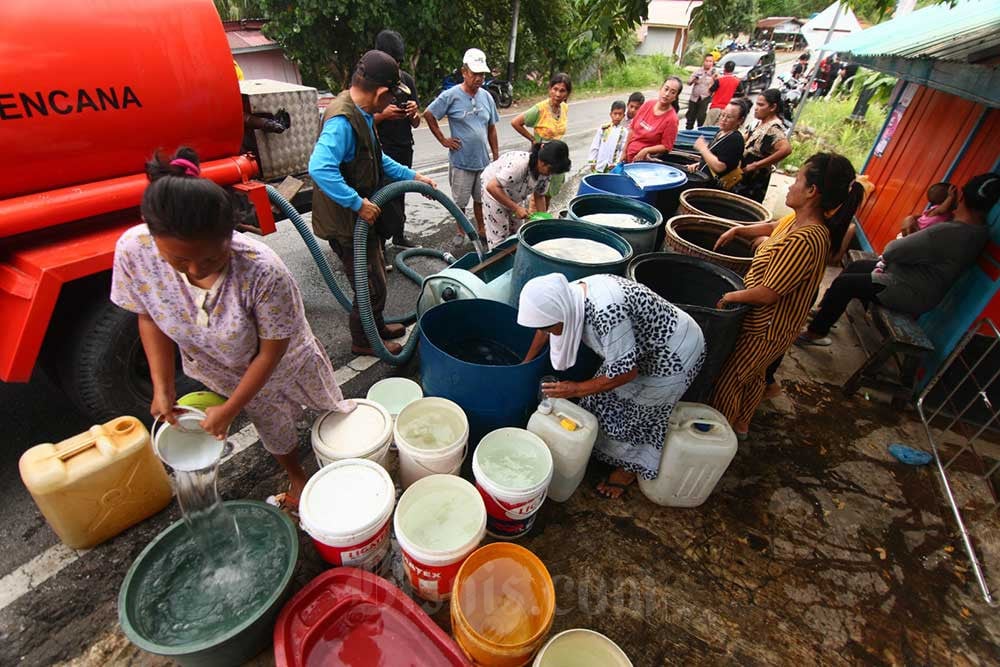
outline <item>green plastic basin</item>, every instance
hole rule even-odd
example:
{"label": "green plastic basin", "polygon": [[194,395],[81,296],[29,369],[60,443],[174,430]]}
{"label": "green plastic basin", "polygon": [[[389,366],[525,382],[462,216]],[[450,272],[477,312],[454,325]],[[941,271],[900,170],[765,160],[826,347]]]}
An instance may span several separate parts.
{"label": "green plastic basin", "polygon": [[[236,518],[244,546],[250,551],[244,559],[237,554],[227,554],[224,567],[210,572],[214,581],[204,583],[200,565],[200,555],[183,520],[175,522],[147,545],[129,569],[119,593],[119,618],[123,631],[133,643],[145,651],[167,657],[189,667],[240,665],[263,651],[271,641],[273,625],[288,595],[298,556],[299,543],[296,528],[288,517],[279,509],[257,501],[239,500],[223,503]],[[239,591],[239,604],[226,608],[212,590]],[[232,576],[239,583],[229,584]]]}

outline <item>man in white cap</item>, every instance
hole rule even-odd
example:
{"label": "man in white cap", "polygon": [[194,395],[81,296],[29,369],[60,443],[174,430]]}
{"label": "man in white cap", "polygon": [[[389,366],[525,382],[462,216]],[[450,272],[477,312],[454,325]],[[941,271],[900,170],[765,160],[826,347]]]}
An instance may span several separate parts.
{"label": "man in white cap", "polygon": [[[465,51],[461,71],[463,82],[444,91],[430,104],[424,114],[429,128],[437,140],[449,150],[449,179],[453,200],[465,212],[470,196],[473,201],[475,219],[480,235],[485,237],[480,174],[494,160],[500,158],[496,126],[499,116],[492,96],[481,87],[489,70],[483,50],[472,48]],[[438,123],[444,116],[448,117],[450,137],[445,137]],[[465,240],[460,227],[453,244],[460,246]]]}

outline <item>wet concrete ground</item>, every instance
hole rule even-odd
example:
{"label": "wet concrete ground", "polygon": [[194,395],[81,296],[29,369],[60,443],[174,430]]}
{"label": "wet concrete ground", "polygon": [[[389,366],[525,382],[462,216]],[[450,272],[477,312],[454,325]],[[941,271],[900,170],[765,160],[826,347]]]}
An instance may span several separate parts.
{"label": "wet concrete ground", "polygon": [[[753,664],[992,665],[1000,661],[1000,618],[981,601],[934,470],[901,465],[887,454],[887,444],[899,442],[927,448],[914,412],[897,412],[875,395],[844,399],[838,388],[863,359],[849,326],[840,325],[832,348],[792,349],[779,373],[787,395],[764,405],[716,491],[701,508],[661,508],[647,501],[634,486],[622,501],[600,499],[592,489],[605,471],[594,463],[577,493],[566,504],[545,503],[531,534],[519,542],[545,561],[556,585],[558,611],[551,633],[579,626],[600,631],[619,643],[638,667],[683,664],[740,665]],[[117,627],[116,592],[125,571],[147,542],[179,516],[174,505],[71,563],[54,578],[0,610],[0,664],[133,665],[158,667],[172,663],[134,648]],[[224,466],[220,486],[223,497],[265,498],[283,479],[276,463],[260,447],[251,447]],[[388,374],[417,375],[417,364],[395,370],[378,363],[343,384],[347,396],[363,396],[370,384]],[[295,586],[300,587],[326,568],[304,535]],[[343,355],[342,326],[333,342],[324,341],[339,365],[355,363]],[[424,604],[424,608],[448,630],[448,605]],[[310,470],[316,467],[304,434],[299,452]],[[969,483],[958,486],[963,500],[981,492]],[[23,539],[34,539],[48,529],[37,521]],[[273,665],[267,651],[250,664]],[[987,542],[994,563],[1000,564],[1000,549]],[[389,577],[399,580],[399,559],[390,565]],[[1000,535],[994,522],[981,535]],[[335,309],[321,317],[343,318]],[[12,548],[22,538],[8,534]]]}
{"label": "wet concrete ground", "polygon": [[[1000,617],[981,603],[932,469],[907,467],[890,458],[885,447],[894,441],[925,447],[912,414],[900,414],[881,401],[842,397],[838,387],[861,359],[850,333],[838,327],[834,349],[792,350],[780,374],[787,395],[762,407],[750,434],[713,495],[700,508],[663,508],[648,502],[634,486],[623,501],[600,499],[592,488],[604,471],[594,464],[577,493],[565,504],[545,503],[531,534],[520,542],[544,561],[556,584],[558,609],[552,633],[579,626],[600,631],[619,643],[637,666],[688,664],[736,665],[757,664],[988,665],[997,663]],[[169,662],[138,653],[116,629],[70,665],[116,664],[165,665]],[[258,451],[253,464],[229,485],[265,484],[275,465]],[[303,585],[325,567],[304,537],[296,582]],[[424,603],[424,608],[448,630],[448,606]],[[273,665],[267,653],[251,664]]]}
{"label": "wet concrete ground", "polygon": [[[713,495],[700,508],[678,509],[655,506],[633,486],[622,501],[599,498],[592,488],[605,471],[595,463],[575,495],[565,504],[545,503],[531,534],[519,542],[542,558],[556,582],[558,612],[551,633],[580,626],[600,631],[619,643],[638,667],[683,664],[740,665],[755,664],[992,665],[1000,659],[1000,617],[981,601],[933,468],[905,466],[889,456],[885,447],[893,441],[928,448],[914,411],[898,412],[874,393],[845,399],[838,389],[864,357],[848,325],[836,327],[832,348],[792,349],[779,373],[786,395],[763,404],[745,441]],[[52,642],[94,609],[88,590],[94,579],[118,579],[141,547],[177,513],[175,508],[135,529],[129,547],[109,562],[90,564],[74,573],[79,590],[60,618],[24,618],[24,624],[45,623]],[[93,633],[94,643],[70,665],[166,665],[170,662],[135,650],[113,624]],[[223,493],[236,488],[249,497],[264,497],[279,471],[259,448],[223,479]],[[296,585],[302,586],[326,567],[303,535]],[[448,631],[448,605],[422,603],[427,612]],[[362,395],[370,382],[361,378],[347,388],[351,395]],[[114,600],[104,600],[102,618],[113,618]],[[271,666],[273,659],[267,651],[250,664]],[[389,577],[400,582],[399,556],[389,569]],[[412,364],[400,372],[414,377],[418,369]],[[316,466],[303,443],[306,465]]]}

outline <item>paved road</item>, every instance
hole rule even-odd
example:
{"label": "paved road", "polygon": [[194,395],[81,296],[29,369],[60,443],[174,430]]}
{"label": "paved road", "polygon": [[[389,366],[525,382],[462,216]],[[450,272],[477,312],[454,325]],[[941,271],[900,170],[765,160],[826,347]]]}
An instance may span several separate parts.
{"label": "paved road", "polygon": [[[175,506],[88,553],[78,553],[61,546],[38,512],[19,479],[16,463],[22,451],[39,442],[56,442],[86,429],[90,423],[73,409],[64,396],[41,375],[26,385],[0,385],[0,402],[4,407],[0,423],[5,442],[0,452],[0,483],[6,494],[0,508],[0,664],[47,664],[76,656],[100,638],[113,631],[117,622],[115,598],[125,570],[144,545],[178,515]],[[390,374],[416,375],[414,364],[398,370],[369,358],[352,357],[345,315],[327,290],[309,254],[291,225],[283,225],[279,232],[265,239],[284,259],[299,280],[310,323],[331,356],[346,396],[363,396],[372,383]],[[279,489],[282,477],[274,461],[256,445],[255,433],[238,422],[240,451],[223,466],[221,489],[226,498],[263,498]],[[570,130],[566,138],[574,165],[583,166],[594,129],[606,120],[611,101],[628,95],[609,96],[570,102]],[[443,209],[437,204],[412,195],[408,199],[409,233],[427,247],[446,248],[453,231]],[[416,131],[416,167],[436,177],[443,191],[448,192],[446,180],[447,154],[424,126]],[[413,308],[418,287],[393,272],[388,311],[396,314]],[[502,151],[527,147],[527,143],[508,124],[516,112],[503,115],[499,128]],[[415,262],[416,269],[428,274],[442,265],[429,260]],[[308,444],[303,436],[302,456],[309,463]],[[338,272],[341,284],[347,285],[342,273]]]}

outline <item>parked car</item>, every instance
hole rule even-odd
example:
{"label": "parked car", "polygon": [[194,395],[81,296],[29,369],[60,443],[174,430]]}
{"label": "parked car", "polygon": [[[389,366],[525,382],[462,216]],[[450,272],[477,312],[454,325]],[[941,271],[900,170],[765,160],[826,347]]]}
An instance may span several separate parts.
{"label": "parked car", "polygon": [[775,60],[773,51],[730,51],[717,64],[717,69],[721,72],[726,62],[733,61],[735,65],[734,74],[742,80],[737,92],[737,96],[744,96],[762,91],[770,87],[775,71]]}

